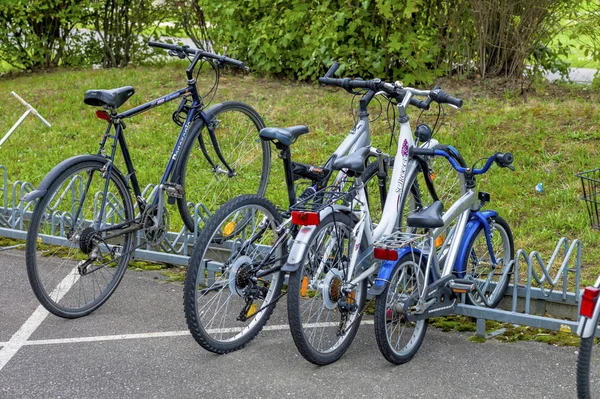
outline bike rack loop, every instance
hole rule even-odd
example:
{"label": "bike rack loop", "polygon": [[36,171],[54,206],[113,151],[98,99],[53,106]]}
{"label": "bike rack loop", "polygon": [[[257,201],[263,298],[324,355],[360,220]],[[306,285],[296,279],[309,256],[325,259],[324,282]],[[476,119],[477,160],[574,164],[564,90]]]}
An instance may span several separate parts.
{"label": "bike rack loop", "polygon": [[[529,253],[522,249],[518,250],[515,257],[511,262],[513,269],[514,281],[507,290],[507,295],[512,297],[510,310],[496,309],[464,304],[459,304],[457,308],[457,314],[473,317],[477,319],[476,336],[486,337],[485,320],[491,320],[557,331],[565,331],[576,333],[578,325],[578,320],[569,320],[531,314],[531,307],[532,299],[540,300],[546,303],[555,303],[573,306],[577,306],[577,315],[580,307],[580,294],[581,242],[576,239],[569,246],[569,240],[563,236],[559,241],[547,265],[545,265],[540,254],[536,250]],[[575,292],[568,292],[568,277],[575,273]],[[560,255],[562,255],[563,260],[554,277],[551,277],[551,271]],[[518,298],[524,298],[523,312],[518,312]],[[524,283],[519,283],[522,270],[526,272],[526,279]],[[574,256],[575,262],[574,267],[569,267]],[[600,336],[600,327],[597,328],[596,336]],[[541,271],[540,275],[536,272],[536,268]],[[532,286],[534,280],[538,287]]]}
{"label": "bike rack loop", "polygon": [[[509,285],[506,296],[512,296],[512,305],[510,310],[494,309],[460,303],[457,307],[456,314],[477,318],[477,335],[486,336],[485,321],[492,320],[552,330],[576,332],[578,322],[531,314],[531,299],[574,306],[579,310],[579,302],[581,255],[581,241],[575,240],[569,244],[568,238],[561,238],[558,243],[547,266],[543,262],[541,255],[536,251],[529,253],[522,249],[517,251],[515,259],[511,261],[514,270],[515,282]],[[34,190],[34,186],[30,182],[16,181],[11,185],[8,180],[6,167],[0,165],[3,179],[0,180],[0,219],[0,236],[22,240],[26,239],[25,222],[33,211],[33,204],[21,200],[25,194]],[[166,244],[157,249],[147,245],[135,251],[133,259],[187,266],[191,249],[199,233],[190,233],[184,225],[180,231],[167,233]],[[201,220],[206,220],[210,214],[203,204],[189,204],[196,223]],[[150,198],[156,194],[159,186],[147,185],[142,194]],[[563,260],[554,278],[551,277],[551,270],[562,251]],[[568,292],[568,279],[570,274],[575,274],[575,292]],[[209,263],[205,267],[208,281],[218,266]],[[524,312],[518,312],[518,298],[524,298]],[[526,281],[520,283],[521,271],[526,271]],[[576,260],[574,267],[569,268],[569,264],[574,255]],[[142,232],[138,232],[138,245],[143,241]],[[600,326],[596,335],[600,337]],[[542,273],[536,272],[536,266]],[[532,285],[534,280],[538,287]]]}

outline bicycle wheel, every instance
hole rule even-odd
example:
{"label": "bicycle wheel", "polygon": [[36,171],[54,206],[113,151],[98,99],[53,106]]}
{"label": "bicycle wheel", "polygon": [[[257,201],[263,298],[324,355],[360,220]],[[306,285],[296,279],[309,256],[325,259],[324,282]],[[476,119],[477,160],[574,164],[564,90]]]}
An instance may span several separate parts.
{"label": "bicycle wheel", "polygon": [[[503,277],[505,270],[510,267],[510,263],[514,258],[514,245],[512,233],[506,221],[499,216],[495,216],[490,224],[491,232],[491,244],[497,264],[492,262],[483,226],[480,225],[467,247],[465,261],[462,269],[466,273],[465,277],[473,279],[485,296],[487,301],[492,308],[497,306],[504,295],[508,286],[510,278],[510,271]],[[479,293],[469,293],[471,303],[481,306],[486,306]]]}
{"label": "bicycle wheel", "polygon": [[190,260],[184,288],[184,307],[187,324],[193,337],[205,349],[215,353],[223,354],[242,348],[258,334],[267,322],[274,309],[280,293],[284,273],[277,272],[261,276],[256,275],[284,262],[287,256],[287,241],[284,236],[277,246],[280,236],[276,229],[281,223],[281,217],[274,205],[265,198],[254,195],[242,195],[226,203],[209,220],[201,232],[195,245]]}
{"label": "bicycle wheel", "polygon": [[[193,232],[197,225],[201,226],[211,213],[227,201],[241,194],[250,194],[265,195],[271,167],[270,143],[260,139],[258,132],[266,126],[256,111],[246,104],[231,101],[217,104],[206,111],[222,156],[234,173],[229,175],[227,169],[216,153],[209,132],[204,123],[197,123],[193,125],[189,140],[182,150],[182,156],[178,179],[184,190],[182,197],[177,199],[178,208],[185,225]],[[211,166],[202,150],[203,146],[215,166]]]}
{"label": "bicycle wheel", "polygon": [[592,399],[592,392],[600,392],[600,359],[599,355],[600,339],[592,337],[582,338],[579,347],[577,363],[577,391],[579,399]]}
{"label": "bicycle wheel", "polygon": [[[28,276],[32,289],[42,305],[53,314],[67,318],[75,318],[87,315],[102,305],[116,289],[124,274],[133,252],[135,232],[118,235],[118,228],[108,232],[109,228],[134,220],[133,204],[124,179],[114,166],[108,181],[104,169],[107,163],[97,160],[85,160],[65,168],[50,185],[46,194],[38,200],[31,218],[26,241],[26,263]],[[102,206],[103,199],[107,202]]]}
{"label": "bicycle wheel", "polygon": [[318,365],[324,365],[334,362],[340,358],[348,348],[357,332],[361,317],[360,313],[365,303],[367,287],[367,279],[363,280],[354,288],[346,292],[342,290],[344,282],[350,281],[354,276],[348,276],[347,265],[354,244],[352,236],[353,221],[349,216],[340,212],[336,212],[326,217],[316,228],[309,239],[307,249],[301,262],[300,268],[294,272],[290,273],[288,289],[288,316],[291,332],[295,345],[306,360]]}
{"label": "bicycle wheel", "polygon": [[404,304],[408,298],[417,299],[423,288],[425,276],[426,260],[418,253],[408,253],[398,261],[392,272],[390,281],[380,295],[376,297],[374,320],[375,333],[378,346],[384,357],[393,364],[402,364],[408,362],[416,353],[422,344],[428,325],[428,319],[411,322],[406,318]]}

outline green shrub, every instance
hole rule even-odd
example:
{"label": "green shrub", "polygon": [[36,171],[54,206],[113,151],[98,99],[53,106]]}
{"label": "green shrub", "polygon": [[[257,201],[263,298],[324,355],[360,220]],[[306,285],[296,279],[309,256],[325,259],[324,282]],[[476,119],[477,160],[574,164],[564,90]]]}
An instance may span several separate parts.
{"label": "green shrub", "polygon": [[[68,64],[67,55],[70,50],[67,45],[75,26],[86,18],[89,0],[5,0],[0,3],[0,58],[12,66],[19,69],[49,68],[62,64]],[[77,45],[73,42],[71,49]]]}

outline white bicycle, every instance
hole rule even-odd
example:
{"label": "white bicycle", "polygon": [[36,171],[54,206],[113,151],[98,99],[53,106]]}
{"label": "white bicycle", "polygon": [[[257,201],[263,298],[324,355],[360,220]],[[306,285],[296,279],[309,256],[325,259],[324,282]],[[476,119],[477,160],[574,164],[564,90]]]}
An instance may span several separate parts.
{"label": "white bicycle", "polygon": [[[463,101],[447,94],[438,88],[431,90],[418,90],[384,82],[378,79],[366,81],[361,80],[321,78],[322,83],[341,86],[346,89],[362,88],[382,92],[397,101],[398,119],[400,128],[398,144],[390,185],[381,219],[374,229],[368,207],[362,177],[368,156],[378,154],[376,150],[367,148],[333,161],[332,168],[344,171],[355,179],[350,190],[340,192],[334,188],[325,189],[292,207],[292,219],[302,227],[295,239],[283,271],[290,272],[288,291],[288,318],[294,342],[302,355],[310,362],[320,365],[331,363],[339,359],[350,345],[358,329],[366,299],[368,283],[377,274],[380,264],[373,256],[373,243],[380,238],[391,234],[401,226],[405,226],[404,219],[406,215],[421,212],[425,203],[417,181],[421,174],[434,202],[438,200],[428,169],[428,157],[412,157],[409,152],[419,148],[415,143],[406,111],[409,104],[422,108],[428,108],[431,101],[461,107]],[[437,249],[442,267],[449,253],[453,263],[457,251],[452,245],[455,226],[450,220],[442,229],[438,227],[436,238],[448,233]],[[450,147],[443,150],[428,149],[431,157],[441,151],[461,169],[466,170],[457,151]],[[469,219],[468,215],[458,219],[460,237]],[[427,225],[401,228],[404,233],[415,233]],[[462,180],[461,189],[471,202],[473,197],[472,190],[467,188]],[[373,285],[371,294],[377,295],[382,289]],[[468,201],[468,208],[460,210],[468,212],[475,205]],[[485,289],[496,286],[482,281]],[[417,96],[427,97],[422,102]],[[492,294],[483,292],[483,297]]]}

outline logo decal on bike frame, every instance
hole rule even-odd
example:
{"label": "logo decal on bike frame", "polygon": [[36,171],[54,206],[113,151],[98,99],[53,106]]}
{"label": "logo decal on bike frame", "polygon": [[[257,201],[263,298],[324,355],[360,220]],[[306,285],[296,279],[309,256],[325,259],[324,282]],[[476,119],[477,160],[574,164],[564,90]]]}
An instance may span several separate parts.
{"label": "logo decal on bike frame", "polygon": [[408,143],[406,139],[403,142],[401,152],[402,157],[402,161],[401,170],[396,189],[396,193],[400,193],[402,191],[404,183],[406,170],[408,161]]}
{"label": "logo decal on bike frame", "polygon": [[408,154],[408,143],[406,139],[405,139],[402,146],[401,152],[402,156],[407,156]]}

